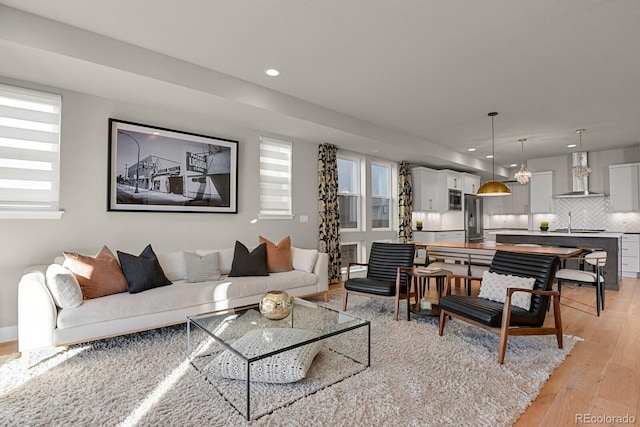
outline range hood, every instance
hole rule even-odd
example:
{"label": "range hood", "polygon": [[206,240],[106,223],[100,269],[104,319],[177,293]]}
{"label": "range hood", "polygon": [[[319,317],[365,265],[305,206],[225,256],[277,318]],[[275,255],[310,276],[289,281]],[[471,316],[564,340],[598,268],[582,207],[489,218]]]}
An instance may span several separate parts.
{"label": "range hood", "polygon": [[[571,174],[573,185],[573,191],[571,192],[555,196],[555,198],[574,198],[597,197],[604,197],[604,194],[590,192],[588,185],[588,175],[582,178],[578,178]],[[572,166],[583,166],[588,165],[588,155],[586,151],[572,153]]]}

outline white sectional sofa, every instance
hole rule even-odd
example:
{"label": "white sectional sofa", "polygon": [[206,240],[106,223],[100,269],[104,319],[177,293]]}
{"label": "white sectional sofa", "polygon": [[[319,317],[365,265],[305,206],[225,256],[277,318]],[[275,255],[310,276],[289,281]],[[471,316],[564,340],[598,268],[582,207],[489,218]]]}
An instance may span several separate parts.
{"label": "white sectional sofa", "polygon": [[[189,283],[185,281],[186,271],[183,252],[157,253],[157,258],[166,275],[174,284],[133,294],[123,292],[83,301],[81,306],[74,308],[59,308],[55,303],[46,281],[46,272],[48,265],[35,265],[27,268],[18,285],[18,308],[19,350],[22,354],[25,365],[29,363],[29,352],[37,349],[83,342],[186,322],[186,316],[205,312],[237,307],[258,303],[263,295],[270,290],[284,290],[292,296],[304,296],[328,292],[328,255],[314,250],[301,249],[293,247],[292,252],[293,271],[270,274],[266,276],[227,277],[232,265],[234,249],[211,249],[193,251],[200,255],[218,251],[220,271],[223,275],[219,281],[210,282]],[[59,256],[54,262],[61,264],[64,258]]]}

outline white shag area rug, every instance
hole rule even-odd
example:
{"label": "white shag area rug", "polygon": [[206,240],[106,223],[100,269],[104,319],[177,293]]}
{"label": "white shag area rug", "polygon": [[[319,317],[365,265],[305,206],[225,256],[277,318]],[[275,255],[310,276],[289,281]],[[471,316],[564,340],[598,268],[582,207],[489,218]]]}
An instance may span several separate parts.
{"label": "white shag area rug", "polygon": [[[13,360],[0,367],[0,425],[21,426],[79,425],[110,426],[237,426],[245,425],[268,426],[441,426],[445,425],[508,426],[513,424],[535,398],[550,375],[571,351],[578,339],[566,335],[563,349],[558,349],[555,336],[510,337],[504,366],[497,363],[498,335],[453,319],[446,322],[444,337],[438,337],[437,318],[412,318],[411,322],[393,320],[393,302],[350,296],[349,312],[371,321],[371,367],[251,422],[246,421],[185,358],[186,326],[178,326],[107,339],[38,355],[42,360],[27,372],[22,372],[20,360]],[[316,359],[308,374],[328,368]],[[339,305],[338,295],[334,292],[330,304]],[[274,385],[274,394],[283,385]]]}

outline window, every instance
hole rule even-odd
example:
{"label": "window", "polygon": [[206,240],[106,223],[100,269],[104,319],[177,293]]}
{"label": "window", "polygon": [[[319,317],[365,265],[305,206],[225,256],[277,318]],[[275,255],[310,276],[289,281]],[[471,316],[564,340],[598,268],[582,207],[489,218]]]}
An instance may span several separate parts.
{"label": "window", "polygon": [[358,230],[360,227],[360,200],[359,193],[360,183],[359,179],[360,161],[358,158],[343,157],[337,157],[338,175],[338,198],[340,221],[340,228],[343,230]]}
{"label": "window", "polygon": [[378,228],[389,229],[391,226],[390,217],[392,208],[391,187],[391,166],[377,163],[373,163],[371,167],[371,192],[372,214],[372,229]]}
{"label": "window", "polygon": [[259,191],[260,195],[260,210],[259,217],[262,219],[292,219],[292,188],[291,183],[292,169],[291,165],[292,149],[292,142],[270,138],[262,136],[260,139],[260,187]]}
{"label": "window", "polygon": [[360,243],[354,242],[346,242],[340,244],[341,260],[341,267],[345,273],[350,262],[359,262]]}
{"label": "window", "polygon": [[61,96],[48,93],[0,84],[0,218],[60,218],[62,214],[59,210],[59,156],[61,109]]}

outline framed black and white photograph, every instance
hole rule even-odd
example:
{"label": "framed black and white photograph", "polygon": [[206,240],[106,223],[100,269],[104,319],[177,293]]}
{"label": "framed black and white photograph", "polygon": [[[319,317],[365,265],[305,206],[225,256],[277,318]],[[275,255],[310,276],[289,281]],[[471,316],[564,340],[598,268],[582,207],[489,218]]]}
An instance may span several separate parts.
{"label": "framed black and white photograph", "polygon": [[109,168],[108,211],[172,212],[237,213],[237,191],[238,141],[184,132],[109,118]]}

